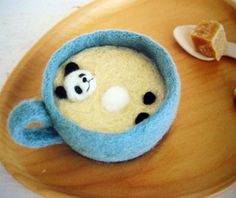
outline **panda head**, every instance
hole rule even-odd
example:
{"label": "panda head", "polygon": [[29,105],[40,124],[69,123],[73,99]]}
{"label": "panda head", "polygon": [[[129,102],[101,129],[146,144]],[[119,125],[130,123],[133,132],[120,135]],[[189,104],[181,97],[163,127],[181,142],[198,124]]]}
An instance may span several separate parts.
{"label": "panda head", "polygon": [[81,101],[85,99],[95,91],[96,87],[96,81],[94,77],[90,72],[85,70],[81,70],[77,64],[73,62],[69,62],[65,67],[64,72],[64,78],[63,85],[59,86],[56,87],[55,92],[56,96],[61,99],[67,99],[73,102]]}

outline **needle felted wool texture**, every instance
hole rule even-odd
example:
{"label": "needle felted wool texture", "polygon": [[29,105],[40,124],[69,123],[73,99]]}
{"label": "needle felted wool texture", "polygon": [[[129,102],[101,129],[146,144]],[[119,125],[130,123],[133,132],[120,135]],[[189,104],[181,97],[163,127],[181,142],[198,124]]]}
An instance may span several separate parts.
{"label": "needle felted wool texture", "polygon": [[[45,106],[41,101],[35,100],[27,100],[29,101],[24,101],[17,106],[11,113],[9,117],[8,124],[11,134],[14,138],[17,143],[31,147],[41,147],[47,145],[58,144],[63,143],[62,139],[53,128],[51,120],[46,111]],[[40,127],[29,127],[35,121],[42,126]]]}
{"label": "needle felted wool texture", "polygon": [[127,89],[123,87],[117,86],[112,86],[103,94],[102,99],[102,106],[107,110],[105,111],[112,112],[118,112],[120,111],[128,105],[130,101],[130,97]]}
{"label": "needle felted wool texture", "polygon": [[[128,160],[135,158],[147,152],[157,144],[168,130],[174,119],[178,108],[180,93],[180,83],[177,71],[174,63],[166,50],[161,46],[146,36],[131,32],[115,30],[109,30],[105,31],[98,31],[93,33],[82,35],[67,43],[60,48],[52,57],[47,65],[44,75],[42,85],[42,93],[43,97],[42,101],[45,105],[45,109],[50,119],[51,125],[54,129],[50,133],[57,131],[59,136],[73,149],[82,155],[95,160],[107,162],[116,162]],[[166,89],[165,96],[158,109],[148,118],[133,127],[116,134],[106,134],[99,131],[93,131],[83,128],[69,120],[60,112],[56,105],[54,91],[54,81],[59,67],[70,57],[88,48],[105,45],[127,47],[143,53],[152,60],[159,70],[164,82]],[[40,101],[31,100],[23,102],[15,109],[11,113],[9,120],[9,128],[14,139],[19,143],[21,138],[24,139],[23,143],[27,146],[40,147],[50,145],[46,141],[44,145],[35,140],[35,138],[26,140],[24,136],[17,137],[17,129],[24,133],[22,124],[18,126],[19,112],[23,107],[26,102],[30,108]],[[36,115],[32,121],[40,120],[42,115]],[[38,133],[32,133],[40,139],[45,139]],[[54,143],[58,143],[58,140],[53,140]],[[49,137],[47,132],[45,136]]]}
{"label": "needle felted wool texture", "polygon": [[[101,46],[87,49],[75,55],[67,60],[59,69],[55,81],[55,87],[62,85],[64,80],[65,66],[68,63],[72,62],[78,64],[81,70],[86,70],[92,73],[96,80],[97,86],[95,92],[83,101],[73,102],[67,99],[58,99],[56,96],[56,102],[59,109],[65,117],[79,125],[80,127],[106,133],[118,133],[134,126],[136,117],[142,112],[146,112],[150,115],[154,113],[160,105],[164,97],[165,91],[163,80],[157,68],[148,57],[141,53],[129,48],[110,46]],[[115,87],[117,86],[127,89],[130,99],[128,104],[124,108],[117,112],[110,112],[105,109],[102,103],[103,96],[111,87]],[[143,98],[146,92],[150,91],[156,95],[157,99],[152,105],[145,105],[143,102]],[[114,101],[115,101],[115,98],[110,98]]]}

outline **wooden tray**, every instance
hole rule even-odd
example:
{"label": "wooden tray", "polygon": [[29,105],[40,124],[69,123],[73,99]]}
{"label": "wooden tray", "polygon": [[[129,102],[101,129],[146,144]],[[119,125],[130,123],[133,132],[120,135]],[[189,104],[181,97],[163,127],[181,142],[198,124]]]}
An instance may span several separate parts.
{"label": "wooden tray", "polygon": [[[184,0],[179,1],[153,0],[129,0],[111,1],[99,0],[77,11],[57,25],[40,40],[26,55],[13,72],[2,91],[0,101],[0,152],[1,160],[9,172],[20,182],[32,190],[46,197],[136,197],[201,197],[211,194],[228,186],[236,180],[236,108],[233,104],[232,97],[233,90],[236,86],[236,61],[229,58],[224,58],[219,62],[205,62],[195,59],[184,52],[173,39],[172,32],[175,26],[182,24],[195,24],[204,19],[216,19],[224,25],[227,34],[228,40],[236,42],[236,16],[234,10],[223,1],[205,0],[192,1]],[[83,33],[97,30],[99,29],[125,29],[142,33],[150,36],[168,49],[176,62],[182,84],[182,94],[180,106],[177,117],[172,128],[162,142],[149,153],[137,159],[128,162],[112,164],[99,163],[82,157],[65,145],[52,146],[41,149],[31,149],[17,145],[10,139],[6,125],[9,113],[16,104],[22,100],[34,97],[40,97],[41,76],[46,64],[53,52],[65,42]]]}

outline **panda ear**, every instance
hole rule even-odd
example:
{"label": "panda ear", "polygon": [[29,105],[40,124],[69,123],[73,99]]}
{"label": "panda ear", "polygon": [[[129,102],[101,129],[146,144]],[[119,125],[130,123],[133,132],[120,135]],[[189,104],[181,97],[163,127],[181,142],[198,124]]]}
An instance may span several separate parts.
{"label": "panda ear", "polygon": [[65,67],[64,71],[65,73],[64,74],[65,76],[69,74],[74,71],[79,70],[79,66],[75,63],[73,62],[69,62]]}
{"label": "panda ear", "polygon": [[55,92],[56,96],[61,99],[66,99],[67,98],[67,94],[65,88],[62,86],[58,86],[57,88],[56,86]]}

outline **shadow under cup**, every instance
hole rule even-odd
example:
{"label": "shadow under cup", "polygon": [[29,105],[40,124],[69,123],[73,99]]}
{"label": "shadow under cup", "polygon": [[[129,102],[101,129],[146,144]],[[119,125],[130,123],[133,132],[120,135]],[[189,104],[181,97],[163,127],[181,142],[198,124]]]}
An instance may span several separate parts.
{"label": "shadow under cup", "polygon": [[[177,71],[175,65],[167,51],[161,46],[148,37],[133,32],[114,30],[109,30],[105,31],[97,31],[93,33],[81,35],[65,44],[54,54],[48,63],[44,75],[42,85],[42,90],[43,100],[37,100],[33,99],[24,101],[14,108],[9,117],[8,124],[11,135],[16,142],[23,145],[34,148],[43,147],[50,145],[64,143],[68,144],[73,150],[86,157],[96,160],[106,162],[116,162],[129,160],[137,157],[145,153],[155,146],[162,138],[168,130],[176,116],[180,95],[180,83]],[[156,112],[147,119],[131,128],[120,133],[112,134],[107,134],[97,131],[92,131],[82,128],[76,124],[64,117],[55,104],[54,87],[54,82],[59,66],[72,56],[85,49],[97,46],[106,46],[104,45],[120,46],[130,48],[143,53],[151,59],[157,67],[164,81],[166,89],[165,97]],[[39,122],[44,124],[39,128],[29,128],[26,126],[35,121]]]}

